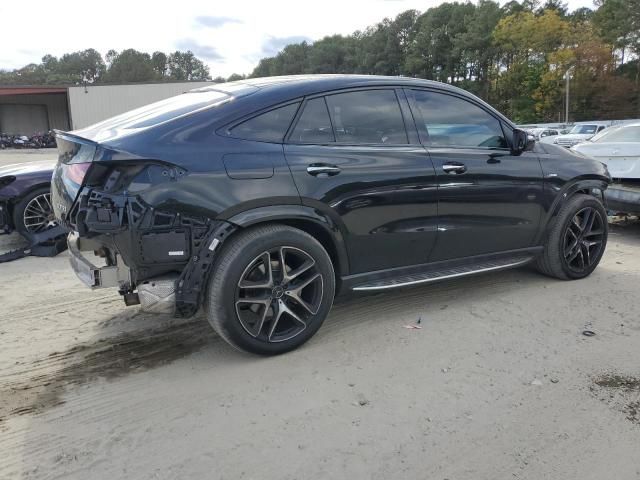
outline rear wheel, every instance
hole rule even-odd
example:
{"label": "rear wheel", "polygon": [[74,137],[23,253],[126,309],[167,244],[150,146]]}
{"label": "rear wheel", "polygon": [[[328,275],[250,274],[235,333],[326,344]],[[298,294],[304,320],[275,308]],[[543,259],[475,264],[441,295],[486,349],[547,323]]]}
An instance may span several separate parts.
{"label": "rear wheel", "polygon": [[305,232],[291,227],[279,225],[266,225],[247,230],[232,238],[220,253],[209,284],[208,295],[205,305],[208,320],[219,335],[236,348],[257,354],[270,355],[287,352],[306,342],[320,327],[331,308],[335,292],[335,280],[333,267],[329,256],[320,243]]}
{"label": "rear wheel", "polygon": [[599,263],[605,250],[608,236],[608,227],[606,211],[598,199],[588,195],[578,194],[568,200],[566,205],[562,208],[549,234],[544,252],[538,259],[536,266],[543,273],[561,279],[579,279],[590,275]]}
{"label": "rear wheel", "polygon": [[53,211],[49,187],[42,187],[30,192],[17,202],[13,209],[13,218],[15,229],[28,240],[32,240],[34,234],[41,233],[54,227],[57,225]]}

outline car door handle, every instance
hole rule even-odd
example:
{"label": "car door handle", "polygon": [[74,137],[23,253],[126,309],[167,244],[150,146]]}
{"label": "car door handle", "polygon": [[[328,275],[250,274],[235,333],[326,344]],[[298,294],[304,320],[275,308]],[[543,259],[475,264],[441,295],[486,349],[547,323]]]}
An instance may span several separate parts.
{"label": "car door handle", "polygon": [[307,172],[311,175],[315,176],[323,174],[330,176],[336,175],[340,173],[341,169],[335,165],[323,164],[313,164],[307,167]]}
{"label": "car door handle", "polygon": [[446,163],[442,165],[442,167],[443,171],[449,174],[460,174],[466,172],[467,168],[464,164],[456,163]]}

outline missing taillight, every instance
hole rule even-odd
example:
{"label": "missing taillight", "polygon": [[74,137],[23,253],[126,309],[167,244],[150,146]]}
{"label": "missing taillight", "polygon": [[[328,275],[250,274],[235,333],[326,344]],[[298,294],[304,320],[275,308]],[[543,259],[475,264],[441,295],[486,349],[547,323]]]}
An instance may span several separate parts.
{"label": "missing taillight", "polygon": [[91,161],[87,163],[74,163],[66,165],[66,177],[73,182],[78,185],[82,185],[83,181],[88,170],[91,165]]}

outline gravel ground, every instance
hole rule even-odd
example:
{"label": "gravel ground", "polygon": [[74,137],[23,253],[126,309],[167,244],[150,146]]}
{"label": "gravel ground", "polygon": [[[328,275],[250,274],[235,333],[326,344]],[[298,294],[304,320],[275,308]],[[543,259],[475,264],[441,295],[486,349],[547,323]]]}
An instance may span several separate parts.
{"label": "gravel ground", "polygon": [[[526,268],[369,296],[342,298],[318,334],[304,348],[277,358],[261,358],[238,353],[213,334],[203,316],[181,321],[142,313],[125,307],[115,291],[85,289],[70,271],[66,252],[55,258],[26,258],[0,266],[0,479],[214,478],[219,479],[505,479],[639,479],[640,475],[640,327],[637,302],[640,296],[640,223],[613,225],[606,256],[594,274],[583,281],[563,282],[545,278]],[[0,237],[0,251],[17,241]],[[594,330],[595,336],[583,336],[583,330]],[[420,320],[421,329],[406,329]]]}

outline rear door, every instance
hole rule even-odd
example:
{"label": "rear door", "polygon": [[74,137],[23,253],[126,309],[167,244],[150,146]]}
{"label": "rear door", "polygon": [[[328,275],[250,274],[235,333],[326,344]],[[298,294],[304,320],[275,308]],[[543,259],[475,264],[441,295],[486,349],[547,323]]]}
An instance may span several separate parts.
{"label": "rear door", "polygon": [[420,144],[413,120],[402,89],[377,88],[342,92],[307,98],[289,135],[285,150],[285,155],[304,204],[319,209],[331,216],[343,231],[349,255],[351,273],[359,273],[427,262],[437,234],[437,188],[435,171],[427,154]]}
{"label": "rear door", "polygon": [[434,164],[439,186],[439,235],[431,260],[436,261],[514,250],[532,246],[543,211],[542,198],[543,179],[541,166],[537,155],[527,151],[518,156],[512,156],[506,137],[512,133],[504,123],[481,105],[466,98],[435,90],[407,90],[423,142]]}

